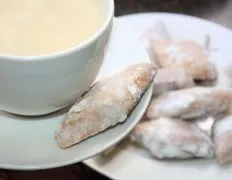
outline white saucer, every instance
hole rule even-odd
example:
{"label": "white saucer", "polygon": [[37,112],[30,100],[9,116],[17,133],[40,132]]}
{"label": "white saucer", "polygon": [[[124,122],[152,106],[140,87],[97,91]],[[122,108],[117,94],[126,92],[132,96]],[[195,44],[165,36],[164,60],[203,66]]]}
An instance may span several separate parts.
{"label": "white saucer", "polygon": [[[183,180],[216,180],[221,179],[226,180],[231,179],[232,166],[221,167],[216,162],[216,160],[197,160],[175,161],[159,161],[155,160],[144,150],[131,144],[127,139],[117,146],[116,150],[110,156],[106,157],[100,155],[88,160],[84,161],[84,163],[99,172],[113,179],[128,180],[176,180],[174,179]],[[212,46],[218,50],[222,54],[227,56],[224,57],[232,57],[232,32],[226,28],[204,20],[188,16],[164,13],[150,13],[146,14],[136,14],[118,18],[118,21],[128,25],[133,29],[133,35],[135,38],[139,37],[144,30],[153,25],[158,19],[164,22],[172,36],[173,37],[179,39],[186,39],[195,41],[202,44],[206,34],[209,34],[212,38]],[[232,62],[231,58],[225,58],[225,61],[217,62],[217,66],[220,64],[228,65],[228,62],[231,66]],[[215,60],[219,60],[215,56]]]}
{"label": "white saucer", "polygon": [[[67,165],[75,163],[91,157],[101,152],[126,136],[129,132],[141,118],[150,100],[152,92],[152,88],[149,88],[142,99],[139,104],[125,123],[119,125],[111,129],[91,138],[68,149],[64,150],[59,149],[54,139],[54,133],[68,109],[63,110],[52,115],[35,118],[20,117],[5,113],[0,113],[0,168],[9,169],[25,170],[53,168]],[[130,64],[141,62],[150,62],[146,51],[139,46],[137,41],[131,34],[131,29],[127,27],[123,21],[118,21],[114,29],[113,34],[112,41],[109,48],[109,52],[106,56],[103,66],[99,75],[99,78],[104,76],[114,71]]]}

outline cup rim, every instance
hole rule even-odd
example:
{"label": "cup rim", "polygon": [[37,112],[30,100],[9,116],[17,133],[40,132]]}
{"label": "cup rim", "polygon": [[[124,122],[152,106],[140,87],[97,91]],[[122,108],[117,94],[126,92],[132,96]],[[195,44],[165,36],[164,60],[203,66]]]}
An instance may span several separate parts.
{"label": "cup rim", "polygon": [[0,54],[0,58],[1,60],[14,61],[29,61],[27,60],[34,61],[38,61],[52,59],[60,57],[69,55],[78,50],[81,50],[85,48],[94,41],[96,41],[104,32],[107,28],[108,26],[111,22],[114,16],[115,7],[114,2],[114,0],[108,0],[109,2],[109,8],[108,6],[109,12],[103,24],[100,29],[96,32],[89,38],[82,43],[70,48],[65,49],[65,50],[43,55],[27,56],[20,55],[16,55]]}

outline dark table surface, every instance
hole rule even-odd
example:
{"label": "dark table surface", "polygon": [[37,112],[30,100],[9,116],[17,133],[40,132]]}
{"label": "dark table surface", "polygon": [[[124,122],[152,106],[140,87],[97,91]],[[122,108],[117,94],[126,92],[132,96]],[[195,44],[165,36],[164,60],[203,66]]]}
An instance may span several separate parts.
{"label": "dark table surface", "polygon": [[[188,14],[200,17],[214,21],[228,27],[232,27],[232,0],[115,0],[116,8],[115,16],[118,16],[132,13],[145,12],[171,12]],[[38,171],[18,171],[0,170],[0,180],[88,180],[92,179],[97,180],[107,180],[109,179],[95,172],[87,167],[81,163],[57,169]]]}

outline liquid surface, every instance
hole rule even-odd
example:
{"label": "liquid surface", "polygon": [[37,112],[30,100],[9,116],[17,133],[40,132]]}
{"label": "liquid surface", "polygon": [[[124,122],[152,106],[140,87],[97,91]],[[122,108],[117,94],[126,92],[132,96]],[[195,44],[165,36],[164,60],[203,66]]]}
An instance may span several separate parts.
{"label": "liquid surface", "polygon": [[99,6],[97,4],[96,0],[0,0],[0,54],[17,55],[24,55],[28,56],[33,55],[44,55],[68,49],[77,45],[91,37],[103,24],[103,16]]}

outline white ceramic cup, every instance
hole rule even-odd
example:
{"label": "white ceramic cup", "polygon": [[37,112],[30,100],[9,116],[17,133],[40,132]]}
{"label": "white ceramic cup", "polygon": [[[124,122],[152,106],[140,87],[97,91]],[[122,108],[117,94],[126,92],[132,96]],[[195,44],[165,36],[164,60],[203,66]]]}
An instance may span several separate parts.
{"label": "white ceramic cup", "polygon": [[102,26],[90,39],[75,47],[67,50],[49,55],[41,56],[16,56],[0,55],[0,109],[8,112],[23,115],[42,115],[56,111],[70,104],[83,94],[95,80],[101,66],[104,57],[104,53],[112,30],[114,13],[114,0],[98,0],[101,7],[104,12],[105,18],[104,23]]}

